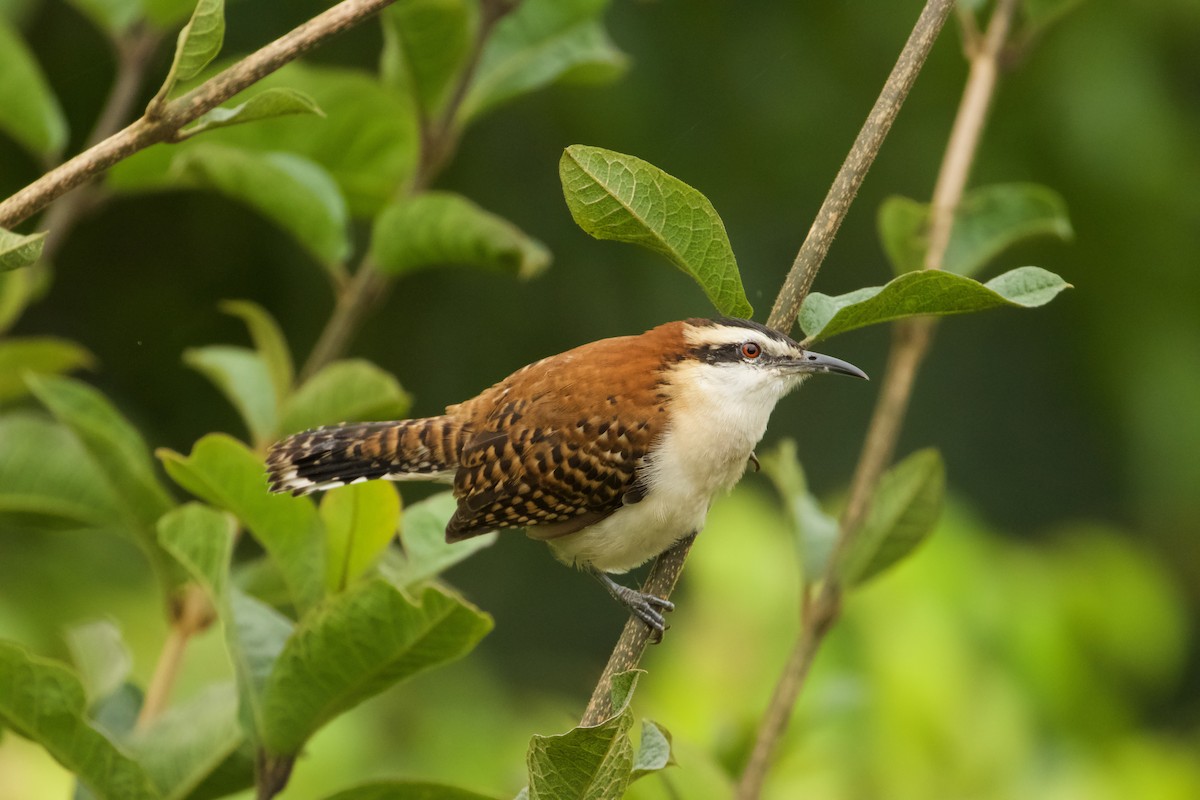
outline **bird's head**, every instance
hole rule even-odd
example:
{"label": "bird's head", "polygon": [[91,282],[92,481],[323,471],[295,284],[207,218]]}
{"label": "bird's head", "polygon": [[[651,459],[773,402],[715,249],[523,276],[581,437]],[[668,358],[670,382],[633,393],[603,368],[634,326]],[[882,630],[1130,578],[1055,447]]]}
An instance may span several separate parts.
{"label": "bird's head", "polygon": [[752,321],[732,318],[714,319],[691,319],[684,322],[684,340],[688,348],[683,358],[691,372],[706,382],[713,381],[736,393],[773,395],[776,400],[798,385],[808,376],[819,373],[839,373],[867,379],[866,372],[843,360],[806,350],[788,336]]}

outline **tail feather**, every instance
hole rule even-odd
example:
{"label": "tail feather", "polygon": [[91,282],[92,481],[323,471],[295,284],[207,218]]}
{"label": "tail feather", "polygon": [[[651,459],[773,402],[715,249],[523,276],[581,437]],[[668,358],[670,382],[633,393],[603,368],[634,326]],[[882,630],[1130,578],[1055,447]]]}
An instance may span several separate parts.
{"label": "tail feather", "polygon": [[457,468],[462,441],[461,425],[448,416],[412,420],[334,425],[298,433],[274,444],[266,458],[271,492],[290,492],[297,495],[375,479],[402,480],[437,480],[451,477]]}

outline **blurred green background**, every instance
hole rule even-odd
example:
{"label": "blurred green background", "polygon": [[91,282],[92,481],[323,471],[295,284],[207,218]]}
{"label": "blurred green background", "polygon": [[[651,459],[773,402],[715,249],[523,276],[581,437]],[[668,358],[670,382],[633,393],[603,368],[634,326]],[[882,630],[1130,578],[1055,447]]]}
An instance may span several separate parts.
{"label": "blurred green background", "polygon": [[[770,797],[1200,797],[1200,785],[1200,267],[1200,3],[1190,0],[1126,3],[1085,1],[1011,66],[995,105],[971,183],[1037,181],[1065,196],[1077,239],[1028,244],[1000,259],[1002,268],[1036,263],[1076,285],[1044,310],[995,312],[947,321],[921,374],[899,452],[933,444],[943,451],[954,502],[929,546],[851,601],[802,700],[767,791]],[[610,85],[555,87],[499,109],[472,128],[439,186],[460,191],[549,245],[556,261],[530,283],[459,268],[421,272],[401,282],[359,335],[352,350],[394,373],[416,398],[415,415],[436,413],[534,359],[601,336],[638,332],[664,320],[712,313],[700,290],[654,255],[590,239],[571,223],[557,180],[561,149],[577,141],[638,155],[704,191],[724,218],[758,317],[762,320],[820,201],[911,27],[921,3],[618,2],[607,15],[611,36],[630,57],[628,74]],[[64,335],[93,350],[100,366],[89,375],[154,445],[184,451],[213,429],[244,434],[231,407],[179,358],[185,347],[244,340],[240,323],[215,310],[221,298],[251,298],[278,316],[298,357],[308,352],[332,306],[326,277],[288,236],[245,208],[208,192],[123,196],[82,221],[57,256],[51,293],[27,312],[13,333]],[[527,737],[572,726],[623,620],[589,579],[558,567],[539,545],[514,534],[455,570],[449,580],[497,619],[496,629],[468,660],[394,691],[339,720],[314,740],[285,797],[310,798],[377,774],[440,778],[494,793],[520,788]],[[635,787],[636,797],[722,797],[743,755],[796,628],[796,577],[787,534],[766,480],[750,476],[714,513],[688,567],[668,642],[653,651],[634,708],[673,731],[682,767]],[[165,630],[151,575],[128,542],[75,535],[31,538],[0,530],[0,635],[64,658],[63,628],[99,616],[117,620],[134,650],[136,675],[148,679]],[[891,275],[875,233],[875,209],[892,193],[928,199],[966,71],[953,27],[943,35],[842,229],[815,287],[830,294],[882,283]],[[64,106],[77,150],[113,75],[104,39],[69,4],[6,0]],[[874,387],[819,380],[778,408],[767,441],[793,436],[817,493],[836,496],[853,470]],[[0,798],[65,796],[69,779],[39,750],[10,734],[0,739]],[[245,53],[297,24],[326,3],[231,3],[225,53]],[[309,60],[374,70],[381,38],[369,23],[321,47]],[[875,328],[832,340],[822,348],[881,376],[888,334]],[[191,651],[178,697],[228,670],[217,637],[209,633]],[[42,173],[39,163],[0,137],[0,195],[7,196]]]}

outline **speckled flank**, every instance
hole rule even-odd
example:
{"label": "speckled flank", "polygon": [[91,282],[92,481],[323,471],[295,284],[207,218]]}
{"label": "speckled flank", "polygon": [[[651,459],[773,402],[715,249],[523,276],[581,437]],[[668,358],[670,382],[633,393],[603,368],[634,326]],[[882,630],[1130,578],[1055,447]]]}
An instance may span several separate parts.
{"label": "speckled flank", "polygon": [[680,352],[682,322],[660,326],[644,336],[606,339],[539,361],[517,372],[469,402],[447,410],[478,421],[477,433],[465,445],[454,489],[461,502],[447,528],[447,538],[452,541],[498,528],[527,527],[533,538],[550,539],[570,534],[640,499],[645,488],[637,480],[648,450],[665,423],[667,394],[663,381],[664,353]]}

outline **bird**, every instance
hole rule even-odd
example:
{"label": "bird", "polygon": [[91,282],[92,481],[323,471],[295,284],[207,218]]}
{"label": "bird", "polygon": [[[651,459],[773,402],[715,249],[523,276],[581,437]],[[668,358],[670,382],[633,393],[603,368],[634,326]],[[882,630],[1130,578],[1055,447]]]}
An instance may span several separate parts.
{"label": "bird", "polygon": [[866,373],[846,361],[809,351],[783,333],[749,320],[693,318],[659,325],[641,334],[601,339],[527,365],[470,399],[447,407],[442,415],[417,419],[336,424],[296,433],[271,446],[266,460],[270,491],[300,495],[376,479],[451,482],[457,503],[444,535],[452,543],[495,530],[524,528],[529,537],[546,542],[559,561],[589,572],[660,641],[667,626],[663,613],[675,609],[669,600],[625,586],[612,578],[638,566],[702,530],[712,499],[730,489],[744,474],[778,401],[815,373],[839,373],[867,379]]}

